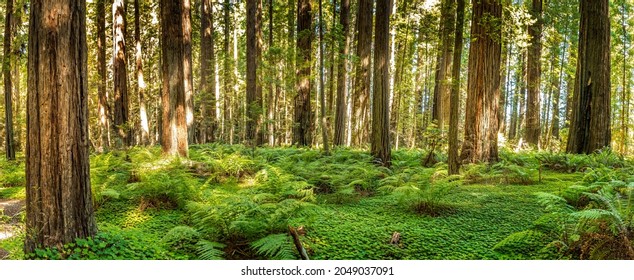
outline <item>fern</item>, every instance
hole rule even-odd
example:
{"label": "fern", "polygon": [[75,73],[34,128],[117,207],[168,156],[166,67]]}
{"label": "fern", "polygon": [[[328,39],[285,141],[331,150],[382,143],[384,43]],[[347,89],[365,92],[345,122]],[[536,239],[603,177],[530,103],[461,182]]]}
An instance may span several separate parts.
{"label": "fern", "polygon": [[198,246],[197,251],[198,255],[201,260],[222,260],[224,252],[220,249],[226,247],[222,244],[205,240],[200,240],[197,245]]}
{"label": "fern", "polygon": [[288,234],[272,234],[251,243],[251,247],[256,250],[257,254],[270,259],[279,260],[285,260],[298,259],[294,251],[294,245],[291,238]]}

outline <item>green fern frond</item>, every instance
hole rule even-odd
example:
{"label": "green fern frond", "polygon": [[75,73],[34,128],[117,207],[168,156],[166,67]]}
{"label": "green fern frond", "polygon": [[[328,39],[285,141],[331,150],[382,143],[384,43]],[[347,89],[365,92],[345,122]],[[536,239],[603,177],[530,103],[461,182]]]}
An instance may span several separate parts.
{"label": "green fern frond", "polygon": [[251,247],[256,250],[257,254],[270,259],[279,260],[291,260],[297,258],[294,252],[293,242],[291,241],[291,237],[287,234],[272,234],[251,243]]}
{"label": "green fern frond", "polygon": [[198,255],[201,260],[222,260],[224,252],[221,249],[225,247],[224,245],[216,242],[211,242],[206,240],[202,240],[197,243],[198,246],[197,251]]}

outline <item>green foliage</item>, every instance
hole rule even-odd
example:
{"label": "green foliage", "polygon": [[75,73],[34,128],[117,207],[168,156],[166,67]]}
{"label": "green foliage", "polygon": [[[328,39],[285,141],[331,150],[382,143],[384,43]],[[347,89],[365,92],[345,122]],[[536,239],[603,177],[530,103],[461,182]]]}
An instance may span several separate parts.
{"label": "green foliage", "polygon": [[135,235],[124,235],[120,232],[102,232],[98,234],[93,238],[81,239],[76,239],[74,242],[66,244],[60,248],[44,248],[36,249],[35,252],[26,256],[28,259],[51,260],[58,260],[62,259],[75,260],[138,260],[165,259],[169,256],[158,245],[144,242]]}
{"label": "green foliage", "polygon": [[222,244],[205,240],[200,240],[197,245],[198,246],[197,251],[198,255],[201,260],[221,260],[224,253],[221,249],[226,247]]}
{"label": "green foliage", "polygon": [[168,232],[162,239],[163,244],[169,248],[169,249],[189,255],[195,256],[198,248],[198,243],[200,240],[200,234],[194,229],[190,227],[186,226],[176,226]]}
{"label": "green foliage", "polygon": [[26,183],[25,176],[25,168],[23,160],[11,161],[6,161],[3,156],[0,160],[0,188],[24,187]]}
{"label": "green foliage", "polygon": [[272,234],[265,237],[255,241],[251,243],[252,248],[256,251],[258,255],[265,257],[269,259],[280,260],[286,260],[297,259],[297,254],[295,253],[295,249],[292,237],[287,234]]}
{"label": "green foliage", "polygon": [[521,166],[504,161],[491,165],[483,165],[479,164],[475,165],[469,165],[464,168],[464,182],[473,184],[477,183],[498,184],[502,183],[512,185],[526,185],[533,184],[537,178],[537,170],[531,167],[532,165]]}
{"label": "green foliage", "polygon": [[493,250],[502,255],[506,259],[552,259],[558,257],[556,248],[548,246],[549,242],[548,236],[539,231],[531,230],[527,230],[512,234],[494,246]]}

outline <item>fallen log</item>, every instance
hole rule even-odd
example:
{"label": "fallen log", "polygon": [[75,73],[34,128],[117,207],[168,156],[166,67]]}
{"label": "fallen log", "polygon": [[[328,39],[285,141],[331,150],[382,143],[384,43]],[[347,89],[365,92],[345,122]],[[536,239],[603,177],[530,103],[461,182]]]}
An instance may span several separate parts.
{"label": "fallen log", "polygon": [[298,231],[293,227],[289,225],[289,230],[290,234],[292,237],[297,250],[303,260],[310,260],[306,250],[305,249],[300,240]]}

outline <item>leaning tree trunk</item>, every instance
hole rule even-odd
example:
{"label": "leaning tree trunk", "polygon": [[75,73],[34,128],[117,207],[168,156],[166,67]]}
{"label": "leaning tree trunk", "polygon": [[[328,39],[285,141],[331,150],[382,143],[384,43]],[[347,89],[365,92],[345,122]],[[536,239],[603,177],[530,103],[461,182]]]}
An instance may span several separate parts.
{"label": "leaning tree trunk", "polygon": [[531,37],[531,44],[528,48],[527,69],[527,85],[528,89],[526,115],[526,140],[528,144],[535,146],[539,146],[540,132],[540,90],[541,64],[540,60],[541,56],[542,16],[542,0],[532,0],[532,6],[531,11],[532,17],[536,19],[535,23],[528,28],[528,33]]}
{"label": "leaning tree trunk", "polygon": [[372,155],[380,161],[380,164],[386,167],[390,167],[391,163],[390,130],[389,99],[390,84],[389,81],[390,76],[389,69],[389,19],[391,11],[390,0],[377,0],[376,9],[374,64],[373,101],[372,114],[372,132],[371,151]]}
{"label": "leaning tree trunk", "polygon": [[162,70],[163,85],[162,90],[162,110],[163,114],[162,119],[162,146],[163,154],[168,155],[179,155],[184,157],[188,157],[188,138],[186,116],[186,105],[184,67],[186,59],[185,56],[185,41],[183,19],[182,13],[185,0],[161,0],[160,4],[161,26]]}
{"label": "leaning tree trunk", "polygon": [[311,72],[311,60],[312,54],[311,49],[312,35],[312,19],[311,4],[309,0],[298,0],[297,28],[298,32],[297,43],[298,54],[297,65],[297,95],[295,98],[294,110],[293,143],[300,146],[309,146],[312,142],[312,123],[311,100],[310,96],[311,86],[310,78]]}
{"label": "leaning tree trunk", "polygon": [[131,131],[129,128],[129,100],[127,86],[127,70],[126,33],[126,5],[125,0],[114,0],[112,8],[113,18],[113,78],[114,100],[114,122],[122,145],[127,146],[131,145]]}
{"label": "leaning tree trunk", "polygon": [[84,0],[60,0],[54,1],[32,0],[30,10],[28,54],[27,137],[26,160],[26,224],[25,253],[32,253],[36,248],[51,247],[60,247],[78,238],[92,237],[97,231],[94,217],[90,181],[88,124],[88,85],[86,27],[86,4]]}
{"label": "leaning tree trunk", "polygon": [[349,32],[350,10],[350,0],[342,0],[340,12],[340,23],[342,26],[342,34],[344,39],[339,46],[340,57],[337,61],[337,83],[336,106],[335,124],[334,145],[337,146],[341,146],[345,145],[345,132],[347,104],[346,100],[347,86],[347,73],[346,68],[348,52],[349,51],[348,46],[350,42]]}
{"label": "leaning tree trunk", "polygon": [[470,47],[465,127],[465,136],[462,148],[461,159],[466,162],[494,162],[498,160],[498,147],[497,143],[498,129],[498,112],[500,89],[500,72],[501,44],[499,40],[501,33],[499,25],[495,24],[501,18],[502,6],[499,0],[473,0],[473,13],[471,31],[472,42]]}
{"label": "leaning tree trunk", "polygon": [[203,101],[202,112],[203,124],[200,129],[202,142],[205,143],[215,141],[215,135],[217,123],[216,104],[215,59],[213,15],[211,0],[201,0],[201,31],[200,54],[200,88]]}
{"label": "leaning tree trunk", "polygon": [[458,155],[458,134],[460,98],[459,89],[460,91],[460,73],[462,53],[463,41],[464,17],[465,0],[457,0],[455,37],[454,42],[453,62],[452,75],[452,82],[450,96],[449,136],[448,163],[448,175],[458,174],[460,165]]}
{"label": "leaning tree trunk", "polygon": [[5,29],[3,50],[4,52],[2,66],[2,70],[4,78],[5,109],[5,144],[6,160],[15,160],[15,150],[13,138],[13,120],[12,97],[11,61],[11,47],[12,31],[11,31],[13,11],[13,0],[8,0],[6,6]]}
{"label": "leaning tree trunk", "polygon": [[610,33],[609,0],[598,0],[596,1],[580,1],[580,8],[581,19],[580,23],[577,70],[575,80],[575,87],[571,115],[571,126],[566,151],[570,153],[591,153],[605,147],[609,147],[611,143],[611,109],[610,104],[611,100],[610,67]]}

